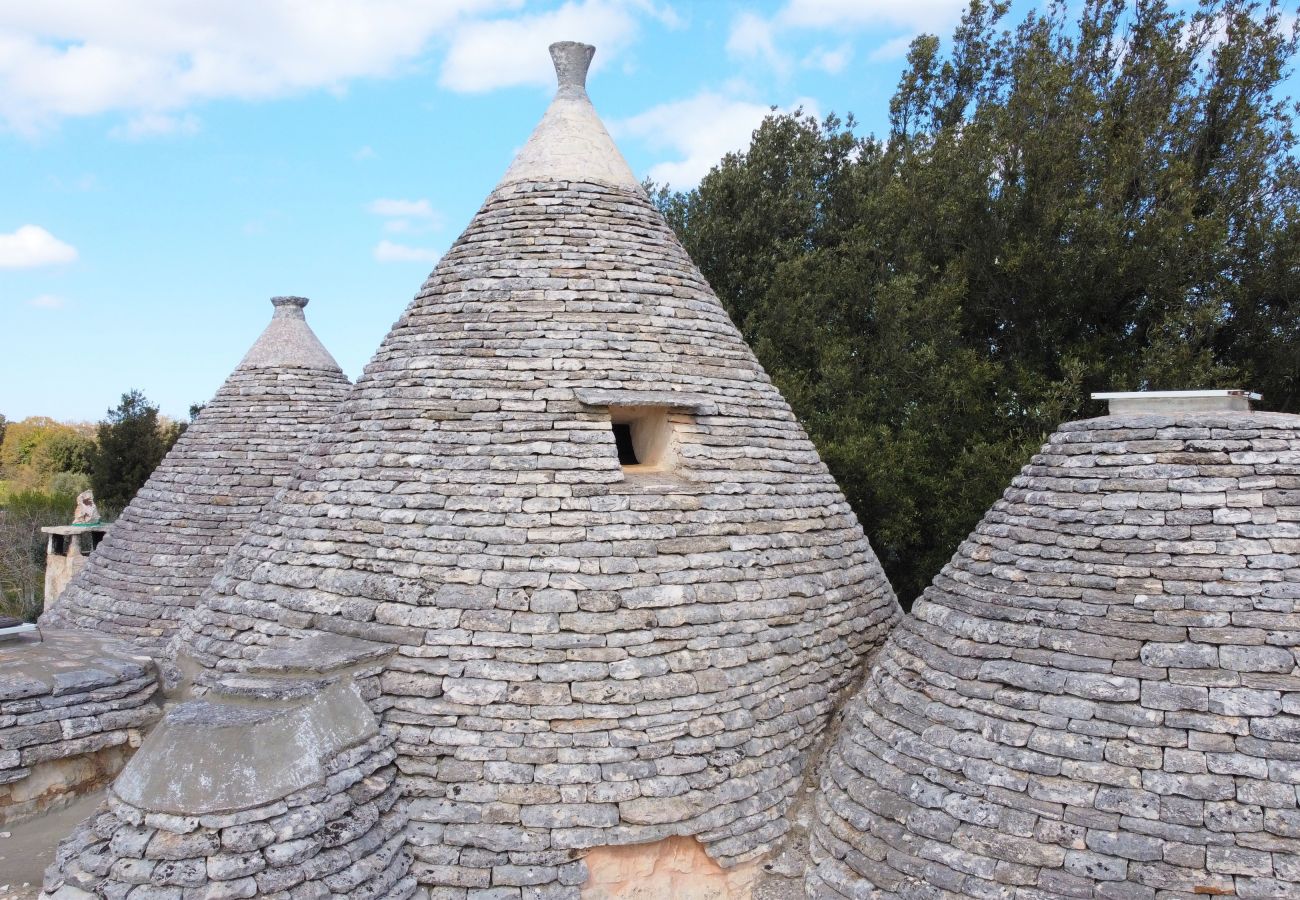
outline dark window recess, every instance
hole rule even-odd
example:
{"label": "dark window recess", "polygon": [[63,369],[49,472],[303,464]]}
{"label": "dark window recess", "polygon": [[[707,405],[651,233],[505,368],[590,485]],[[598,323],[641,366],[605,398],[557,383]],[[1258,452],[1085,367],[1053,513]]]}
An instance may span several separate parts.
{"label": "dark window recess", "polygon": [[50,550],[54,555],[65,556],[68,554],[68,544],[67,537],[56,534],[51,535]]}
{"label": "dark window recess", "polygon": [[639,462],[637,458],[632,438],[630,423],[613,423],[612,427],[615,438],[619,462],[623,465],[637,465]]}
{"label": "dark window recess", "polygon": [[79,551],[84,556],[88,556],[94,550],[95,546],[92,533],[86,533],[84,532],[75,536],[78,541]]}

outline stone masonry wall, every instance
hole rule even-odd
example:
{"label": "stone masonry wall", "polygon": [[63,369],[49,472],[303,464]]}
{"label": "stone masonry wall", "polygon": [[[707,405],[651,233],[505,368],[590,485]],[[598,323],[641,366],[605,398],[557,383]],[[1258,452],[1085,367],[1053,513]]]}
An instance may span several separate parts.
{"label": "stone masonry wall", "polygon": [[1065,424],[1015,480],[888,641],[863,690],[848,707],[819,784],[807,889],[813,898],[859,897],[1163,900],[1209,895],[1261,898],[1300,897],[1300,444],[1300,417],[1246,412],[1105,418]]}

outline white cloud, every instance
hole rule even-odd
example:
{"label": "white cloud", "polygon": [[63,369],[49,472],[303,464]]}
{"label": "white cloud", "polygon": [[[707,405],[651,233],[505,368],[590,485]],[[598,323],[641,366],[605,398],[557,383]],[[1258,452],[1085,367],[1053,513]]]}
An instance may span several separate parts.
{"label": "white cloud", "polygon": [[358,161],[363,161],[375,158],[377,155],[376,151],[369,145],[364,145],[353,154],[353,158]]}
{"label": "white cloud", "polygon": [[367,205],[367,210],[373,214],[385,217],[408,217],[430,218],[436,215],[429,201],[423,198],[418,200],[390,199],[381,198],[373,201]]}
{"label": "white cloud", "polygon": [[200,130],[200,122],[198,117],[192,114],[175,115],[157,112],[145,112],[134,115],[125,123],[110,130],[110,137],[128,140],[139,140],[154,137],[173,135],[193,135]]}
{"label": "white cloud", "polygon": [[817,47],[805,57],[802,64],[808,68],[816,68],[833,75],[843,71],[852,57],[852,47],[846,43],[835,48]]}
{"label": "white cloud", "polygon": [[[848,30],[879,28],[908,29],[908,35],[891,40],[871,55],[873,62],[901,57],[917,32],[944,33],[956,25],[970,0],[789,0],[770,20],[750,12],[743,12],[734,19],[727,44],[728,53],[735,58],[759,58],[783,74],[788,68],[788,62],[779,47],[775,36],[790,30],[844,32]],[[836,74],[847,65],[852,51],[847,44],[835,49],[817,48],[803,60],[803,65]]]}
{"label": "white cloud", "polygon": [[789,60],[777,50],[774,35],[774,22],[751,12],[743,12],[734,19],[725,48],[729,56],[740,59],[760,59],[780,73],[786,72],[790,67]]}
{"label": "white cloud", "polygon": [[524,0],[371,0],[365,4],[349,0],[228,0],[219,3],[157,2],[142,4],[135,0],[44,0],[0,3],[0,121],[22,132],[33,133],[67,118],[125,111],[128,115],[172,113],[198,102],[222,97],[265,98],[308,89],[342,86],[351,78],[391,74],[464,17],[519,8]]}
{"label": "white cloud", "polygon": [[441,213],[434,209],[429,200],[422,198],[417,200],[391,199],[380,198],[369,203],[366,208],[371,213],[385,218],[384,230],[391,233],[405,233],[441,230],[445,224],[445,220]]}
{"label": "white cloud", "polygon": [[671,8],[660,9],[648,0],[570,0],[552,11],[503,19],[466,22],[456,29],[440,72],[439,82],[442,87],[459,92],[483,92],[501,88],[528,85],[551,87],[554,83],[554,71],[547,50],[549,44],[558,40],[578,40],[598,46],[592,66],[593,71],[614,60],[635,38],[639,30],[638,14],[649,14],[668,27],[677,27],[679,21]]}
{"label": "white cloud", "polygon": [[968,4],[968,0],[790,0],[778,14],[779,21],[788,26],[815,29],[834,29],[883,25],[909,28],[919,31],[944,31],[957,22]]}
{"label": "white cloud", "polygon": [[65,300],[61,297],[49,294],[43,294],[27,300],[27,305],[35,308],[44,309],[62,309],[65,305]]}
{"label": "white cloud", "polygon": [[0,269],[20,269],[68,263],[78,259],[78,252],[74,247],[56,238],[43,227],[28,224],[20,227],[12,233],[0,233]]}
{"label": "white cloud", "polygon": [[[768,106],[710,91],[705,91],[688,99],[661,104],[633,117],[613,123],[615,134],[639,139],[652,150],[670,151],[678,158],[653,165],[648,174],[654,181],[667,183],[678,189],[693,187],[726,153],[747,149],[754,130],[771,111]],[[816,104],[808,98],[795,103],[816,115]]]}
{"label": "white cloud", "polygon": [[890,61],[905,58],[916,35],[901,35],[890,40],[873,50],[869,57],[872,62]]}
{"label": "white cloud", "polygon": [[382,263],[395,262],[423,262],[427,263],[436,262],[441,254],[433,249],[417,247],[396,243],[386,240],[381,240],[374,249],[373,254],[375,260]]}

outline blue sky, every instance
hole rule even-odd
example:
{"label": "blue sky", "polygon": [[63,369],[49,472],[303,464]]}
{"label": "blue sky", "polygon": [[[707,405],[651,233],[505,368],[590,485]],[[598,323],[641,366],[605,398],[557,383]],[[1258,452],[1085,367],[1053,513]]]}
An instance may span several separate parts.
{"label": "blue sky", "polygon": [[741,149],[769,106],[855,113],[865,131],[881,133],[909,40],[921,31],[948,35],[965,5],[957,0],[567,0],[222,0],[0,0],[0,412],[12,420],[38,414],[73,420],[97,420],[125,389],[139,388],[172,417],[209,398],[265,325],[275,293],[309,296],[308,320],[354,379],[438,258],[471,218],[544,111],[554,85],[546,45],[554,39],[584,39],[598,48],[588,90],[634,171],[687,189],[726,151]]}

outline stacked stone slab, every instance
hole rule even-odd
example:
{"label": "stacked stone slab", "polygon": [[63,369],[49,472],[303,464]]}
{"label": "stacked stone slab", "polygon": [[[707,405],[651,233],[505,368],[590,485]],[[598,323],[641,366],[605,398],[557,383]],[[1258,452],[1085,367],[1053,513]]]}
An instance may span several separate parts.
{"label": "stacked stone slab", "polygon": [[860,694],[849,703],[819,784],[807,890],[812,897],[1188,898],[1207,894],[1251,898],[1300,896],[1300,670],[1300,417],[1244,411],[1155,413],[1129,401],[1132,413],[1064,424],[1018,476],[889,639]]}
{"label": "stacked stone slab", "polygon": [[0,645],[0,824],[13,824],[106,784],[121,768],[130,752],[141,743],[144,729],[158,719],[161,710],[152,700],[157,688],[156,668],[148,657],[134,654],[129,644],[86,634],[46,631],[45,641],[27,637]]}
{"label": "stacked stone slab", "polygon": [[137,494],[108,535],[41,622],[120,636],[161,659],[183,616],[189,612],[245,528],[288,479],[294,465],[344,396],[349,382],[306,323],[303,313],[306,298],[273,297],[275,312],[269,326]]}
{"label": "stacked stone slab", "polygon": [[[579,858],[584,849],[691,836],[727,866],[765,851],[787,829],[783,816],[832,707],[899,613],[895,599],[851,510],[808,439],[669,227],[648,200],[602,126],[582,86],[592,47],[557,44],[560,91],[531,140],[385,340],[295,480],[252,528],[181,633],[184,653],[198,664],[197,688],[315,632],[363,636],[395,646],[373,706],[397,733],[398,762],[412,817],[413,873],[439,897],[568,897],[586,877]],[[669,450],[657,463],[621,464],[611,423],[615,415],[654,416]]]}
{"label": "stacked stone slab", "polygon": [[382,729],[364,702],[353,672],[366,653],[347,659],[313,643],[312,658],[298,657],[291,677],[254,676],[229,679],[203,699],[175,706],[113,785],[102,808],[63,841],[44,881],[45,896],[59,900],[121,897],[154,900],[255,897],[300,900],[346,897],[352,900],[403,900],[417,891],[405,845],[406,812],[397,786],[392,733]]}

